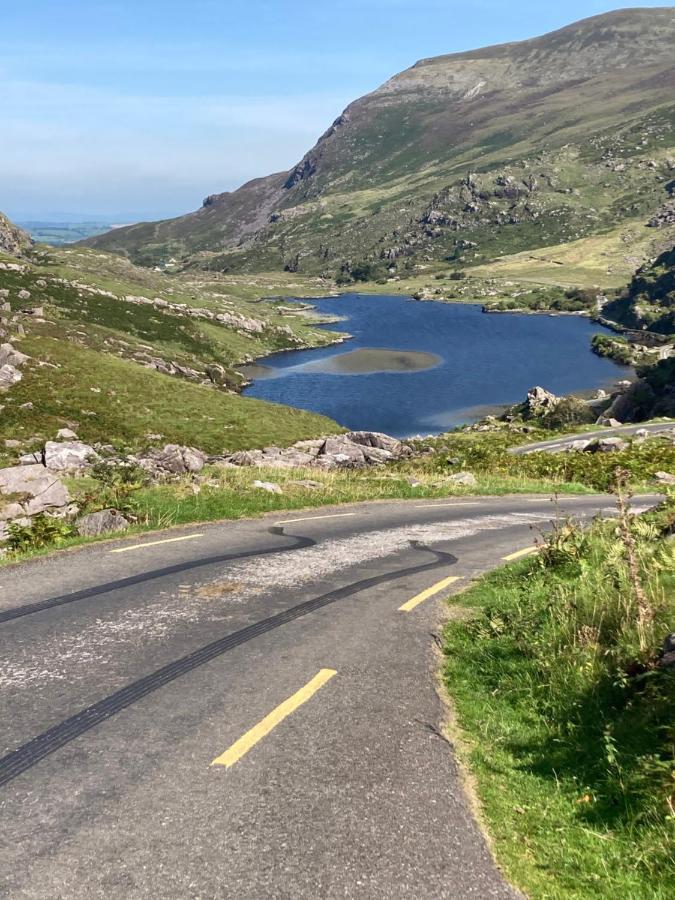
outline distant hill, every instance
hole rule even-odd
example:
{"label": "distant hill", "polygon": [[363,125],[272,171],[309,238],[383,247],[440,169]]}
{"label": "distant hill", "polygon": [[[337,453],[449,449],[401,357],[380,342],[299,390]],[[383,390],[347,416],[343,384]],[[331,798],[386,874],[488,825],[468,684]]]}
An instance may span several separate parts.
{"label": "distant hill", "polygon": [[626,9],[587,19],[542,37],[423,60],[349,106],[294,169],[250,182],[234,192],[211,195],[195,213],[160,222],[139,224],[87,240],[86,244],[124,254],[137,263],[161,266],[172,257],[182,264],[226,271],[275,269],[341,276],[343,280],[397,276],[418,264],[473,265],[504,255],[579,239],[637,219],[658,226],[669,219],[663,211],[675,179],[673,124],[675,120],[675,9]]}

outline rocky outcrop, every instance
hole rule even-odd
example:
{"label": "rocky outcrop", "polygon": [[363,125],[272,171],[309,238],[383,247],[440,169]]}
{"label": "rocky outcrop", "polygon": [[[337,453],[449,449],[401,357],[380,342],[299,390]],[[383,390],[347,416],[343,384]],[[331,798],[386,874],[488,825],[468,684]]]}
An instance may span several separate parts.
{"label": "rocky outcrop", "polygon": [[0,212],[0,251],[13,256],[19,255],[32,245],[32,241],[27,232],[15,225]]}
{"label": "rocky outcrop", "polygon": [[152,474],[167,474],[178,475],[192,473],[198,473],[204,466],[208,458],[206,454],[195,448],[173,444],[169,444],[160,449],[152,449],[135,459],[141,467]]}
{"label": "rocky outcrop", "polygon": [[545,415],[553,409],[559,404],[561,399],[552,393],[539,386],[535,386],[528,391],[527,398],[525,402],[523,412],[526,417],[537,417]]}
{"label": "rocky outcrop", "polygon": [[289,448],[268,447],[261,450],[240,451],[224,458],[224,463],[237,466],[252,466],[287,469],[309,467],[328,469],[363,468],[370,465],[378,465],[412,456],[413,451],[410,447],[395,438],[382,433],[359,431],[320,439],[298,442]]}

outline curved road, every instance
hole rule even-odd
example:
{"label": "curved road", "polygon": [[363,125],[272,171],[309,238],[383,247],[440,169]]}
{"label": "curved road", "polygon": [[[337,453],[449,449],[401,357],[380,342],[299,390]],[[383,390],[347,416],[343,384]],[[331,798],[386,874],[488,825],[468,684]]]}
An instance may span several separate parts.
{"label": "curved road", "polygon": [[509,449],[509,452],[515,455],[522,455],[538,451],[556,452],[565,451],[574,441],[591,440],[598,438],[629,436],[642,429],[652,435],[665,434],[675,434],[675,420],[669,422],[647,423],[637,423],[612,427],[606,427],[582,433],[559,436],[550,440],[517,446]]}
{"label": "curved road", "polygon": [[[497,872],[465,798],[449,744],[443,736],[444,707],[437,694],[434,647],[445,611],[442,599],[488,569],[527,548],[558,512],[585,519],[613,507],[611,497],[568,496],[555,508],[550,498],[517,496],[360,504],[182,529],[96,545],[0,571],[1,710],[0,813],[4,840],[0,846],[0,896],[15,898],[447,898],[516,896]],[[657,498],[639,498],[641,508]]]}

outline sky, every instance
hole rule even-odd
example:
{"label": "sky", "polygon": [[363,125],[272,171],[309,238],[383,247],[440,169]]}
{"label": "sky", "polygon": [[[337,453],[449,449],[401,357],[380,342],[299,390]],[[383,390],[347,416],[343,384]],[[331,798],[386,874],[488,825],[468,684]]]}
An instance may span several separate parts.
{"label": "sky", "polygon": [[[0,30],[0,209],[16,220],[97,218],[114,223],[173,216],[197,208],[207,194],[233,189],[251,178],[287,169],[296,163],[347,105],[421,58],[530,37],[617,7],[600,0],[569,0],[564,4],[527,0],[461,0],[180,0],[33,0],[6,6]],[[630,1],[631,6],[670,5],[666,3]]]}

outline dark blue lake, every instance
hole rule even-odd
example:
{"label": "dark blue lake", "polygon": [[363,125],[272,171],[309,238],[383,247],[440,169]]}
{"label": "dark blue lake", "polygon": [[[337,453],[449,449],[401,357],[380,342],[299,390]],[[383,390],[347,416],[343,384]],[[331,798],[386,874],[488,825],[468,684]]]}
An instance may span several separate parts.
{"label": "dark blue lake", "polygon": [[[559,395],[607,386],[626,377],[627,369],[590,352],[590,335],[606,330],[582,317],[482,313],[479,305],[420,302],[398,296],[356,294],[311,301],[319,312],[344,317],[345,321],[325,327],[350,333],[353,339],[323,349],[285,352],[267,358],[245,394],[321,413],[350,428],[382,431],[399,437],[442,432],[454,426],[476,420],[496,407],[522,401],[528,389],[537,383]],[[412,352],[386,354],[382,350]]]}

